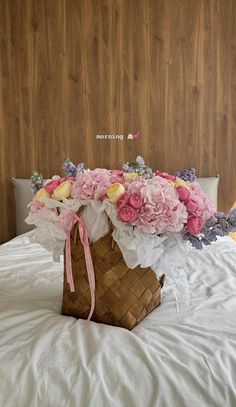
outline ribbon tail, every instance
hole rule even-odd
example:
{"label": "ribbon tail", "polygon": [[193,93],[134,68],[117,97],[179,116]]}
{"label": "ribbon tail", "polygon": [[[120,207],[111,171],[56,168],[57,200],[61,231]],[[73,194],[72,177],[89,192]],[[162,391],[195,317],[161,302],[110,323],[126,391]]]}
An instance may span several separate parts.
{"label": "ribbon tail", "polygon": [[85,224],[81,222],[78,225],[81,243],[83,244],[84,248],[85,260],[87,272],[90,291],[91,301],[91,305],[89,315],[87,319],[88,322],[91,318],[94,312],[95,306],[95,277],[93,264],[90,250],[88,236]]}
{"label": "ribbon tail", "polygon": [[72,269],[71,258],[71,254],[70,237],[70,232],[67,233],[66,246],[66,271],[67,281],[69,285],[70,289],[71,292],[75,292]]}
{"label": "ribbon tail", "polygon": [[90,286],[91,304],[90,311],[89,315],[87,319],[89,321],[91,318],[94,312],[95,306],[95,283],[94,270],[90,251],[89,246],[86,245],[84,248],[85,254],[85,258],[88,276],[89,286]]}

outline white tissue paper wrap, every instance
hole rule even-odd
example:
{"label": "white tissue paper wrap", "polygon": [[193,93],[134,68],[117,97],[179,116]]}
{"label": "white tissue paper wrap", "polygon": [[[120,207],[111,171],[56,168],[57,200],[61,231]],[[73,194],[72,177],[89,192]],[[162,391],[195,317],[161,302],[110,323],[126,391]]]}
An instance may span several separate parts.
{"label": "white tissue paper wrap", "polygon": [[106,235],[107,234],[109,229],[108,218],[105,212],[99,210],[99,206],[97,207],[97,211],[93,208],[92,201],[90,201],[87,206],[85,206],[81,215],[81,216],[85,223],[87,227],[88,232],[91,242],[95,242]]}
{"label": "white tissue paper wrap", "polygon": [[106,200],[102,202],[91,200],[64,199],[60,202],[49,198],[45,198],[45,204],[46,208],[59,208],[60,214],[50,211],[40,211],[35,214],[30,214],[26,220],[27,223],[36,225],[35,239],[50,251],[53,251],[54,260],[58,260],[60,255],[63,254],[64,246],[66,235],[58,224],[61,215],[66,211],[70,211],[77,212],[80,207],[84,206],[81,216],[86,224],[91,242],[95,242],[107,234],[109,230],[109,218],[111,221],[114,229],[112,235],[120,249],[127,266],[132,269],[139,265],[142,267],[150,267],[159,278],[163,273],[175,283],[177,304],[188,304],[188,289],[186,276],[184,268],[187,262],[187,245],[178,233],[171,233],[160,236],[147,234],[141,232],[137,232],[133,227],[122,222],[117,219],[117,212],[115,206]]}
{"label": "white tissue paper wrap", "polygon": [[177,302],[177,306],[187,305],[189,302],[189,293],[188,288],[187,277],[185,269],[187,263],[188,253],[188,248],[186,243],[179,234],[167,234],[166,239],[163,243],[164,248],[161,257],[154,262],[151,266],[152,269],[156,274],[159,278],[163,273],[168,278],[174,281],[175,287],[174,289]]}
{"label": "white tissue paper wrap", "polygon": [[36,241],[49,251],[53,253],[53,257],[54,261],[60,261],[60,256],[63,252],[65,243],[66,235],[64,231],[60,227],[58,224],[58,215],[52,211],[44,211],[40,211],[36,213],[30,213],[26,219],[26,223],[30,224],[34,224],[36,227],[34,237]]}

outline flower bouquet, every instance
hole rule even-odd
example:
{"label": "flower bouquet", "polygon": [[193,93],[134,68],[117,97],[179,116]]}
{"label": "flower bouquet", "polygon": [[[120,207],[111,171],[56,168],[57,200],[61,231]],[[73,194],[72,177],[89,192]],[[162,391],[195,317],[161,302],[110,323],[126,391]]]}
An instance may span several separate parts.
{"label": "flower bouquet", "polygon": [[182,171],[173,175],[158,171],[154,172],[146,166],[141,156],[133,162],[124,164],[123,169],[110,170],[98,168],[94,170],[85,169],[83,164],[76,165],[67,159],[63,164],[64,177],[56,176],[44,181],[41,174],[34,172],[32,176],[32,187],[35,194],[33,201],[29,205],[29,215],[26,221],[36,226],[35,233],[36,240],[48,249],[53,251],[55,259],[65,250],[65,268],[62,313],[131,329],[160,303],[161,288],[164,281],[163,274],[174,280],[178,290],[180,300],[187,299],[187,286],[184,268],[190,246],[200,249],[216,240],[218,236],[222,236],[236,229],[236,210],[231,211],[227,216],[216,211],[207,197],[200,188],[193,169]]}

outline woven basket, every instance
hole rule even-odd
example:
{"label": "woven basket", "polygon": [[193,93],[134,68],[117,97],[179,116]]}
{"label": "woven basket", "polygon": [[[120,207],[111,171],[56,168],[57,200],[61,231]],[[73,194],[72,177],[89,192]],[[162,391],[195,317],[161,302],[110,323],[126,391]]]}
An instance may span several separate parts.
{"label": "woven basket", "polygon": [[[96,301],[94,313],[91,319],[97,322],[122,327],[131,330],[155,308],[160,304],[161,291],[164,281],[164,275],[158,280],[154,272],[149,268],[136,267],[135,269],[129,269],[126,264],[119,248],[111,236],[112,229],[107,235],[96,242],[90,245],[91,254],[94,268],[96,284],[96,290],[95,295]],[[87,319],[90,309],[91,301],[85,261],[84,250],[79,238],[76,225],[71,232],[71,247],[72,269],[75,288],[75,292],[71,292],[66,277],[66,269],[64,273],[63,301],[62,308],[62,314],[72,316],[79,318]]]}

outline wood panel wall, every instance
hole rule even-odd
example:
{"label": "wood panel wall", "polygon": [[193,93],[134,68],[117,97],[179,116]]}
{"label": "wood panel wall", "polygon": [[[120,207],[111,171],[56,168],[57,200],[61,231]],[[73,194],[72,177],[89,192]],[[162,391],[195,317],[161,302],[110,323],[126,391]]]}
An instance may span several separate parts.
{"label": "wood panel wall", "polygon": [[[0,243],[9,239],[15,235],[14,204],[13,192],[10,181],[11,176],[22,178],[30,177],[32,170],[39,169],[47,177],[60,171],[62,160],[67,156],[76,161],[83,161],[91,168],[100,166],[115,167],[141,154],[152,167],[172,172],[183,167],[194,166],[200,176],[210,176],[221,173],[220,200],[220,209],[227,210],[236,198],[236,0],[0,0],[0,214]],[[96,140],[96,134],[126,134],[137,130],[141,135],[140,140]]]}

